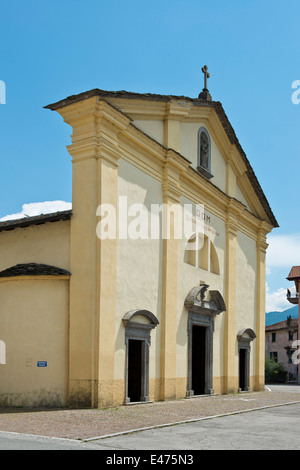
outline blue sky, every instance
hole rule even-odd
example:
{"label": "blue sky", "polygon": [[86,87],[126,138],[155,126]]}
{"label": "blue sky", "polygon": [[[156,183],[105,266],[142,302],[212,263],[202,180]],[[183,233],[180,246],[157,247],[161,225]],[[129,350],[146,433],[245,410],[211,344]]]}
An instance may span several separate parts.
{"label": "blue sky", "polygon": [[71,202],[71,162],[66,147],[70,142],[71,131],[59,115],[42,107],[71,95],[95,88],[181,95],[197,97],[203,86],[202,66],[207,63],[211,76],[208,83],[213,99],[221,102],[265,193],[280,226],[269,238],[267,304],[271,310],[288,308],[285,298],[285,289],[291,285],[285,279],[292,265],[300,263],[300,220],[297,209],[300,167],[300,104],[292,104],[292,83],[300,78],[299,44],[300,40],[300,2],[292,0],[285,6],[280,1],[248,1],[154,0],[150,2],[111,0],[0,0],[1,27],[0,32],[0,79],[6,83],[6,104],[0,106],[0,217],[21,212],[24,204],[58,200]]}

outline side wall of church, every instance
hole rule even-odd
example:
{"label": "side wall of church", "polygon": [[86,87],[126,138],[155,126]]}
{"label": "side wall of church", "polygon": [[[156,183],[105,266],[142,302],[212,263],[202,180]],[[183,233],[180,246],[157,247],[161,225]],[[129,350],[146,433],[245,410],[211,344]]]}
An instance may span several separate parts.
{"label": "side wall of church", "polygon": [[[69,277],[39,276],[17,276],[9,278],[0,278],[0,339],[5,345],[5,363],[0,363],[0,404],[4,406],[66,406],[68,397],[68,358],[69,312]],[[0,233],[0,262],[1,270],[23,263],[38,263],[52,265],[69,270],[69,237],[70,221],[64,221],[28,227]]]}
{"label": "side wall of church", "polygon": [[49,222],[39,225],[33,225],[23,228],[17,228],[13,230],[5,231],[0,232],[0,271],[4,270],[17,264],[28,263],[36,263],[47,264],[69,270],[70,266],[70,221],[59,221],[51,223]]}
{"label": "side wall of church", "polygon": [[39,279],[35,278],[23,279],[16,278],[0,282],[0,296],[1,300],[0,313],[0,328],[1,340],[5,342],[6,356],[5,364],[0,364],[0,404],[4,406],[65,406],[67,402],[68,372],[68,334],[69,318],[68,314],[69,296],[69,280]]}

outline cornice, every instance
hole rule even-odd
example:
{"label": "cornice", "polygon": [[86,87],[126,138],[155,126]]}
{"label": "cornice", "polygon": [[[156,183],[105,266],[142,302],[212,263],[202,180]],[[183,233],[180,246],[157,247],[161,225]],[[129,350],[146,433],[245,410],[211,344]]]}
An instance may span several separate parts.
{"label": "cornice", "polygon": [[149,136],[143,131],[141,130],[132,123],[131,123],[129,127],[125,130],[120,137],[124,141],[126,139],[132,143],[140,148],[142,148],[156,157],[161,160],[164,161],[166,153],[168,149],[160,144],[156,140]]}
{"label": "cornice", "polygon": [[224,211],[226,211],[228,196],[210,182],[200,175],[196,170],[191,167],[189,167],[187,171],[182,175],[181,180],[182,195],[196,203],[204,204],[211,213],[224,220]]}
{"label": "cornice", "polygon": [[120,98],[114,98],[109,97],[105,98],[105,101],[118,109],[122,112],[131,117],[132,120],[137,120],[141,119],[150,120],[164,120],[167,112],[167,102],[148,101],[140,100],[136,99],[136,100]]}
{"label": "cornice", "polygon": [[245,173],[241,176],[237,177],[237,183],[239,186],[244,195],[252,213],[256,215],[260,218],[263,219],[267,216],[266,215],[263,207],[262,207],[258,197],[256,193],[253,192],[253,189],[249,180],[246,173]]}
{"label": "cornice", "polygon": [[269,246],[270,245],[266,242],[261,240],[259,241],[257,241],[257,247],[258,251],[262,253],[266,253]]}
{"label": "cornice", "polygon": [[166,158],[164,164],[164,169],[163,180],[162,185],[164,198],[171,199],[173,202],[180,203],[181,191],[180,177],[186,172],[190,165],[190,164],[187,160],[183,160],[180,155],[176,152],[170,149],[168,149],[166,153]]}
{"label": "cornice", "polygon": [[238,229],[238,221],[240,216],[242,212],[241,207],[238,201],[232,198],[228,201],[226,215],[226,232],[235,235],[237,235]]}
{"label": "cornice", "polygon": [[180,186],[176,182],[172,181],[171,182],[167,175],[164,179],[162,184],[163,196],[164,203],[166,203],[179,204],[180,202],[181,193]]}
{"label": "cornice", "polygon": [[268,233],[270,233],[272,229],[269,224],[263,221],[262,221],[260,225],[259,229],[257,233],[257,247],[258,251],[265,253],[266,253],[267,249],[269,245],[266,238]]}
{"label": "cornice", "polygon": [[231,158],[231,154],[234,152],[234,148],[229,139],[214,109],[211,110],[209,117],[206,124],[207,128],[218,148],[226,163]]}
{"label": "cornice", "polygon": [[230,146],[227,155],[226,161],[230,164],[234,171],[237,177],[238,178],[239,178],[246,174],[247,168],[244,162],[240,157],[239,153],[236,148],[235,145],[230,144]]}
{"label": "cornice", "polygon": [[235,232],[241,231],[255,240],[257,239],[257,231],[262,225],[266,228],[267,232],[271,231],[272,226],[259,218],[248,210],[245,205],[236,199],[229,196],[223,192],[218,188],[202,177],[193,169],[190,166],[187,171],[180,178],[181,181],[180,186],[182,195],[196,204],[203,204],[208,211],[213,215],[217,217],[225,223],[230,220]]}
{"label": "cornice", "polygon": [[180,121],[184,120],[188,116],[191,109],[191,104],[189,103],[177,101],[171,101],[167,103],[166,108],[165,118],[164,119]]}
{"label": "cornice", "polygon": [[104,118],[108,122],[112,124],[121,131],[123,131],[132,123],[132,118],[131,118],[112,105],[102,99],[98,98],[96,109],[97,111],[97,115],[101,114],[101,118]]}
{"label": "cornice", "polygon": [[57,111],[63,118],[66,123],[72,126],[73,130],[73,133],[80,135],[91,131],[97,132],[99,127],[104,121],[106,126],[114,128],[116,132],[124,131],[129,126],[132,121],[132,119],[102,99],[96,97],[92,97],[86,100],[74,103],[67,107],[58,108]]}
{"label": "cornice", "polygon": [[203,106],[196,106],[192,105],[194,106],[189,106],[189,110],[187,115],[186,113],[181,121],[181,122],[190,123],[195,123],[203,121],[210,120],[213,113],[214,113],[214,109],[211,105]]}
{"label": "cornice", "polygon": [[172,166],[173,168],[177,170],[178,175],[182,175],[186,172],[189,167],[190,169],[191,162],[184,158],[177,152],[171,149],[167,149],[166,153],[166,157],[165,164],[173,165]]}

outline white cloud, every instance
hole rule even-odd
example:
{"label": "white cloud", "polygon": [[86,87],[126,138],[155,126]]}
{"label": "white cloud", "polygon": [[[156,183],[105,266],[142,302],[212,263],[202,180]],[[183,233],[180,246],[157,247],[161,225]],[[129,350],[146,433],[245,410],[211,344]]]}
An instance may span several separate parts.
{"label": "white cloud", "polygon": [[[280,284],[283,284],[292,267],[296,265],[300,265],[300,236],[299,232],[294,234],[287,234],[277,235],[271,234],[266,238],[269,245],[267,250],[266,265],[266,273],[270,282],[275,280],[277,283],[282,270],[282,283],[279,279]],[[270,291],[270,288],[267,284],[266,289],[266,312],[273,311],[283,311],[292,307],[286,298],[286,288],[281,287],[275,290]],[[290,283],[289,289],[293,289],[293,283]]]}
{"label": "white cloud", "polygon": [[[266,238],[269,245],[267,250],[266,267],[266,273],[269,277],[271,282],[272,275],[272,271],[279,272],[282,268],[282,280],[284,280],[293,266],[300,265],[300,234],[298,233],[291,234],[275,235],[271,234]],[[286,288],[281,287],[271,292],[270,287],[266,284],[266,312],[271,312],[273,311],[282,312],[292,307],[292,306],[286,297]],[[289,288],[293,288],[292,284]]]}
{"label": "white cloud", "polygon": [[288,268],[288,273],[292,266],[296,265],[300,265],[300,234],[274,235],[270,234],[267,239],[269,246],[267,250],[267,270],[273,267]]}
{"label": "white cloud", "polygon": [[286,295],[287,291],[283,288],[279,288],[279,289],[273,292],[270,292],[270,288],[266,283],[266,312],[274,311],[278,311],[281,312],[288,309],[292,307],[292,306],[288,300],[287,301]]}
{"label": "white cloud", "polygon": [[33,203],[24,204],[22,207],[22,211],[18,213],[12,214],[7,215],[1,218],[0,221],[4,221],[18,219],[23,218],[27,216],[35,216],[43,214],[48,214],[60,211],[70,210],[72,208],[72,204],[68,202],[57,200],[59,201],[49,201]]}

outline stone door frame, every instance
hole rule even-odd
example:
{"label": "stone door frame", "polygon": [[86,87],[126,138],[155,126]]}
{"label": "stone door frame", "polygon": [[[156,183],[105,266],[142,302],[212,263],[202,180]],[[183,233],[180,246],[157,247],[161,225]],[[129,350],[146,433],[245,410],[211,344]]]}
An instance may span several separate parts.
{"label": "stone door frame", "polygon": [[187,328],[188,342],[188,362],[187,385],[186,397],[194,396],[194,392],[192,388],[192,329],[194,325],[201,326],[206,328],[205,343],[205,394],[214,394],[213,383],[213,339],[215,316],[226,310],[226,306],[222,296],[219,291],[213,290],[208,291],[208,300],[206,300],[206,292],[209,286],[203,283],[195,287],[190,291],[185,300],[185,306],[188,311],[188,324]]}
{"label": "stone door frame", "polygon": [[214,323],[214,319],[206,315],[197,312],[189,311],[188,318],[188,368],[187,391],[187,397],[194,396],[194,391],[192,388],[192,355],[193,343],[192,334],[193,326],[200,326],[206,328],[205,341],[205,387],[204,394],[214,394],[213,385],[213,343]]}
{"label": "stone door frame", "polygon": [[[151,343],[151,330],[155,328],[159,323],[154,314],[146,310],[132,310],[134,311],[127,312],[123,318],[123,322],[125,326],[125,342],[126,348],[125,371],[125,404],[131,403],[130,398],[128,395],[128,376],[129,354],[129,340],[137,340],[142,341],[141,358],[141,393],[140,402],[145,402],[149,401],[149,351]],[[134,321],[134,316],[141,316],[148,322],[145,323]]]}
{"label": "stone door frame", "polygon": [[[250,355],[251,349],[250,344],[256,337],[256,335],[254,331],[250,328],[247,328],[240,330],[237,336],[238,344],[238,357],[240,361],[240,349],[244,349],[246,350],[245,365],[245,390],[242,391],[250,391],[250,382],[249,384],[250,376]],[[241,388],[239,386],[238,391],[238,392],[242,392]],[[240,371],[240,367],[238,370]],[[240,376],[239,379],[240,381]]]}

